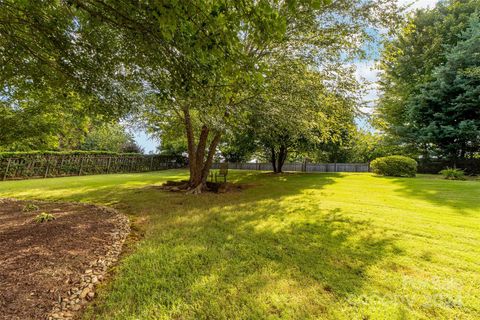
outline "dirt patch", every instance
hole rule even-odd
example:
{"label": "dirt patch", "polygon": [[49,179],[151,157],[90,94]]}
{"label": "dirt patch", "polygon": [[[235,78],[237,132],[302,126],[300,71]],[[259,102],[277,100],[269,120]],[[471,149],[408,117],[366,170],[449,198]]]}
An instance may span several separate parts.
{"label": "dirt patch", "polygon": [[[60,311],[67,310],[70,306],[62,307],[69,298],[84,285],[90,285],[93,293],[93,285],[85,283],[85,273],[92,273],[92,265],[98,265],[99,261],[103,262],[101,271],[105,272],[108,266],[104,261],[112,258],[111,248],[119,246],[119,225],[125,224],[126,218],[116,211],[92,205],[78,204],[15,201],[8,199],[0,199],[0,320],[27,319],[47,319],[56,310]],[[42,212],[51,213],[56,220],[40,223],[35,221],[35,217]],[[53,318],[72,318],[75,312],[66,311],[64,315]],[[72,303],[72,307],[77,311],[82,308]],[[95,278],[95,282],[104,278],[100,275]],[[78,299],[77,303],[83,305],[85,301]]]}

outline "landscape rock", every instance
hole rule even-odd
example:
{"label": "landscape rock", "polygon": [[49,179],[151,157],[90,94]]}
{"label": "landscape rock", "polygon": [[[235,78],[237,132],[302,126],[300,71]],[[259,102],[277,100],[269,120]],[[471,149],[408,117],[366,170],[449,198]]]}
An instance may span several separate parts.
{"label": "landscape rock", "polygon": [[67,297],[63,297],[60,302],[55,305],[47,319],[56,320],[63,320],[72,319],[78,311],[82,309],[84,305],[95,297],[95,286],[104,279],[107,269],[117,261],[118,257],[122,250],[123,244],[130,231],[129,221],[127,217],[117,212],[113,209],[105,207],[101,207],[103,211],[117,213],[118,217],[118,228],[111,233],[111,237],[114,241],[109,250],[104,257],[99,258],[92,262],[88,269],[86,269],[82,277],[76,283],[81,285],[70,288]]}

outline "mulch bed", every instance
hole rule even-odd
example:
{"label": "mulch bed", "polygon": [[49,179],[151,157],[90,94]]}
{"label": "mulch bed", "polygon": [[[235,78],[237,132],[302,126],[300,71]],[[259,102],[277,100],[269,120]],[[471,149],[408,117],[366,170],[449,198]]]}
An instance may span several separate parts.
{"label": "mulch bed", "polygon": [[[56,305],[61,303],[63,298],[71,296],[72,288],[81,286],[86,269],[90,268],[93,262],[109,253],[111,246],[118,242],[118,226],[125,217],[114,211],[92,205],[80,204],[38,202],[34,201],[19,201],[0,198],[0,320],[27,319],[48,319]],[[41,223],[35,222],[33,218],[43,211],[55,215],[55,220]],[[38,210],[26,212],[23,210],[28,203],[38,206]]]}
{"label": "mulch bed", "polygon": [[[238,192],[257,186],[256,184],[247,184],[224,182],[215,182],[207,181],[206,185],[208,189],[202,192],[221,193]],[[180,192],[188,192],[188,190],[186,189],[188,181],[183,180],[181,181],[168,181],[160,186],[154,186],[153,188],[167,191]]]}

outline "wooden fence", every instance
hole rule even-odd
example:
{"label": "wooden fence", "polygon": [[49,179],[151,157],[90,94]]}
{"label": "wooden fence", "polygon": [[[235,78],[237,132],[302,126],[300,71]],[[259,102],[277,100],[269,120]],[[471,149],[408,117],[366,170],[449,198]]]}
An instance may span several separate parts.
{"label": "wooden fence", "polygon": [[[312,163],[285,163],[282,169],[284,171],[314,172],[369,172],[370,168],[368,163],[322,163],[318,164]],[[251,170],[255,170],[272,171],[273,168],[271,163],[229,163],[229,169]],[[215,163],[211,168],[218,169],[219,167],[219,163]]]}
{"label": "wooden fence", "polygon": [[183,167],[185,162],[181,159],[174,157],[155,155],[99,155],[95,154],[43,155],[23,155],[0,158],[0,180],[7,180],[54,177],[117,173],[125,173],[142,172],[162,170]]}

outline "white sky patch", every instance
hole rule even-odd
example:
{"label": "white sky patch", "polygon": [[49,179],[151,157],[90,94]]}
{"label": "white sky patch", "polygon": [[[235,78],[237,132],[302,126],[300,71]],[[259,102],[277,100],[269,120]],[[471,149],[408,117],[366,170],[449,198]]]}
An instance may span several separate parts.
{"label": "white sky patch", "polygon": [[366,83],[368,88],[363,98],[363,102],[365,103],[365,106],[361,108],[361,111],[367,113],[372,113],[375,101],[378,97],[378,75],[379,71],[375,67],[375,60],[365,61],[359,62],[355,64],[356,68],[356,77],[359,82]]}
{"label": "white sky patch", "polygon": [[411,0],[399,0],[398,4],[399,3],[403,5],[411,5],[409,9],[412,10],[424,8],[430,8],[434,7],[438,0],[419,0],[415,1]]}
{"label": "white sky patch", "polygon": [[148,135],[147,134],[144,130],[140,129],[136,129],[132,131],[134,138],[137,144],[143,148],[144,148],[144,152],[145,154],[156,153],[157,151],[157,147],[160,143]]}

